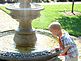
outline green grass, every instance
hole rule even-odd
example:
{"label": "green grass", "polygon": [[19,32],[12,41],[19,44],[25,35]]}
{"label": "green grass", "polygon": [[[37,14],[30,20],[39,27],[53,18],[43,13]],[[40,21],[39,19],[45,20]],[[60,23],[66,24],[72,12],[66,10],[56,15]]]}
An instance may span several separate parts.
{"label": "green grass", "polygon": [[[42,11],[41,12],[41,16],[33,21],[32,25],[34,26],[32,27],[39,29],[37,28],[44,29],[48,29],[49,24],[52,22],[57,21],[61,23],[62,27],[63,28],[68,31],[71,35],[78,36],[80,36],[81,34],[81,28],[80,30],[81,26],[81,16],[67,16],[63,15],[63,12],[71,11],[71,4],[65,4],[67,5],[61,4],[62,5],[58,4],[60,5],[45,5],[42,7],[46,8]],[[74,11],[81,12],[81,5],[79,4],[75,4],[74,9]]]}
{"label": "green grass", "polygon": [[71,34],[75,36],[81,36],[81,28],[80,30],[81,26],[81,16],[74,16],[68,17],[70,16],[65,17],[67,16],[61,16],[63,17],[59,18],[58,19],[64,29],[66,30]]}
{"label": "green grass", "polygon": [[[44,8],[45,9],[40,12],[41,14],[42,15],[38,18],[32,21],[32,26],[36,29],[48,29],[49,24],[52,22],[57,21],[61,23],[62,27],[66,30],[71,34],[75,36],[80,36],[81,34],[81,28],[80,30],[81,26],[81,16],[66,16],[62,13],[64,12],[71,11],[71,4],[65,4],[67,5],[63,4],[59,4],[55,5],[42,5]],[[75,4],[74,9],[74,11],[81,12],[81,4]],[[3,8],[0,7],[0,10],[1,9],[8,13],[9,15],[10,11],[5,9],[5,7],[1,7]]]}
{"label": "green grass", "polygon": [[4,7],[6,6],[0,6],[0,10],[2,10],[8,14],[11,12]]}
{"label": "green grass", "polygon": [[[68,4],[67,5],[63,5],[63,4],[62,5],[46,5],[44,6],[45,9],[43,11],[41,11],[41,15],[40,18],[38,18],[35,21],[33,21],[33,25],[35,28],[42,28],[42,29],[47,29],[48,26],[51,22],[56,21],[56,19],[57,19],[63,16],[62,12],[65,12],[65,11],[71,11],[71,5],[68,5]],[[81,12],[81,5],[75,5],[76,8],[75,9],[75,11],[80,11]],[[78,7],[78,9],[76,9]],[[76,7],[76,6],[78,6]],[[35,24],[35,25],[34,25]]]}

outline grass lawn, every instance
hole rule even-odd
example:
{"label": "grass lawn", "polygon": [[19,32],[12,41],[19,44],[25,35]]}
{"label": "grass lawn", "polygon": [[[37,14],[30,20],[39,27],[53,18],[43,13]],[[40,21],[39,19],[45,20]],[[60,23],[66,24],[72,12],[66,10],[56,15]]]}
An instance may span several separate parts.
{"label": "grass lawn", "polygon": [[11,12],[4,7],[6,6],[0,6],[0,10],[2,10],[8,14]]}
{"label": "grass lawn", "polygon": [[[61,4],[62,5],[59,4],[57,5],[45,5],[42,7],[46,8],[42,11],[41,12],[41,16],[38,18],[34,20],[36,21],[33,21],[33,27],[35,28],[48,29],[49,24],[52,22],[57,21],[61,23],[62,27],[66,30],[71,34],[75,36],[80,36],[81,34],[81,28],[80,30],[81,26],[81,16],[80,15],[78,16],[66,16],[62,13],[69,11],[71,11],[71,4],[65,4],[67,5]],[[74,7],[74,11],[81,12],[81,4],[76,4]]]}
{"label": "grass lawn", "polygon": [[[33,21],[32,24],[35,29],[48,29],[49,24],[52,22],[57,21],[61,23],[62,27],[66,30],[72,35],[77,36],[81,36],[81,28],[80,30],[81,26],[81,16],[80,15],[74,16],[66,16],[62,13],[69,11],[71,11],[71,4],[59,4],[55,5],[42,5],[44,8],[45,9],[41,11],[41,16]],[[74,11],[81,12],[81,4],[75,4],[74,9]],[[8,13],[9,15],[10,11],[5,9],[5,7],[0,7],[0,9],[1,9]]]}

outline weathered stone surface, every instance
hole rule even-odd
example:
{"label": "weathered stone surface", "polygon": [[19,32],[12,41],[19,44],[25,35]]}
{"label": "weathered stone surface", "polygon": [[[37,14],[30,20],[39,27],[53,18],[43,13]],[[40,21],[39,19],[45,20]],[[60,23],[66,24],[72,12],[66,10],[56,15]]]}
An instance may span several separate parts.
{"label": "weathered stone surface", "polygon": [[20,53],[6,52],[7,51],[3,52],[5,51],[0,51],[0,58],[6,60],[19,61],[46,61],[50,59],[55,57],[56,60],[56,58],[59,59],[57,57],[59,53],[60,52],[55,53],[51,53],[47,51],[44,51],[32,53]]}

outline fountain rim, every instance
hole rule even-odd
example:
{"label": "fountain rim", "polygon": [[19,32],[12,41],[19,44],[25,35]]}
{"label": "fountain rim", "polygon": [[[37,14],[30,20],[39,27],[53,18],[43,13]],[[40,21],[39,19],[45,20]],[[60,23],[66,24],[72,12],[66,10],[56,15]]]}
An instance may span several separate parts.
{"label": "fountain rim", "polygon": [[17,11],[21,10],[20,11],[24,10],[29,11],[39,11],[44,9],[42,8],[13,8],[7,7],[8,10],[19,10]]}
{"label": "fountain rim", "polygon": [[55,52],[43,51],[32,53],[16,53],[12,52],[0,51],[0,59],[7,60],[25,60],[32,61],[30,60],[38,61],[40,59],[44,58],[44,60],[48,59],[46,60],[50,59],[46,57],[51,57],[52,58],[58,56],[60,54],[60,50],[59,52]]}
{"label": "fountain rim", "polygon": [[[7,7],[6,8],[6,9],[11,10],[21,10],[34,11],[39,11],[44,9],[44,7],[40,7],[42,6],[35,3],[30,3],[36,6],[36,8],[30,8],[32,7],[28,8],[17,8],[12,5],[14,4],[12,4]],[[15,4],[17,4],[16,2]],[[19,2],[18,4],[20,4]],[[38,6],[37,7],[37,5],[38,5]]]}

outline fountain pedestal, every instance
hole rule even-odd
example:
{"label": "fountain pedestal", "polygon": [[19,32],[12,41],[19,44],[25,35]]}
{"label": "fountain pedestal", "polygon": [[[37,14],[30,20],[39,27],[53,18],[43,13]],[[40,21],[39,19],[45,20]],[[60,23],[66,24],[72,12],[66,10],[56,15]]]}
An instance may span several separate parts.
{"label": "fountain pedestal", "polygon": [[40,10],[44,9],[41,7],[40,6],[40,5],[30,3],[33,1],[31,0],[19,0],[20,4],[16,7],[16,6],[7,7],[7,9],[11,10],[11,16],[19,22],[19,26],[15,33],[14,40],[16,44],[16,45],[21,46],[31,46],[35,45],[36,39],[35,31],[33,30],[31,24],[33,19],[35,19],[40,16]]}
{"label": "fountain pedestal", "polygon": [[34,46],[36,41],[36,37],[35,32],[32,28],[31,23],[32,21],[31,20],[27,20],[23,19],[24,20],[19,20],[19,26],[17,30],[15,32],[14,40],[16,44],[16,45],[21,46]]}

